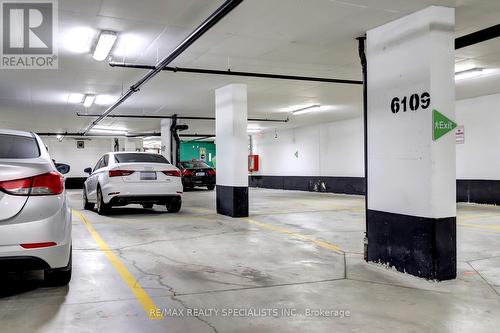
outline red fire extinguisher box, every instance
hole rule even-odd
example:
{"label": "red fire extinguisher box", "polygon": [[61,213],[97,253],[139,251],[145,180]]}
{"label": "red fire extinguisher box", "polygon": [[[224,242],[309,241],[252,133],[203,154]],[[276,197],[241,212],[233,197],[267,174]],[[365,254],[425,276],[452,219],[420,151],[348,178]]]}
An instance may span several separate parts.
{"label": "red fire extinguisher box", "polygon": [[259,155],[249,155],[248,158],[248,171],[250,172],[254,172],[259,171]]}

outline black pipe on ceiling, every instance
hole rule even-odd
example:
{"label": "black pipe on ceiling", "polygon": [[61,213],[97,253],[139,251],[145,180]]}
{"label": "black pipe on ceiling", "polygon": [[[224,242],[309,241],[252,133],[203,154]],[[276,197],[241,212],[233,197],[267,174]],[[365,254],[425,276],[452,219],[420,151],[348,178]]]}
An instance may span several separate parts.
{"label": "black pipe on ceiling", "polygon": [[[276,79],[306,81],[333,83],[346,84],[363,85],[362,81],[342,79],[338,79],[319,77],[315,77],[291,75],[286,75],[262,73],[248,72],[225,70],[217,70],[193,68],[173,67],[166,67],[162,69],[166,71],[177,72],[220,75],[236,76],[251,77]],[[111,62],[108,64],[113,67],[117,67],[141,69],[152,69],[156,66],[149,65],[125,63]]]}
{"label": "black pipe on ceiling", "polygon": [[188,36],[167,56],[159,62],[147,73],[133,85],[114,103],[107,109],[95,120],[88,126],[84,132],[85,135],[96,125],[110,114],[115,109],[131,96],[140,90],[140,88],[160,72],[173,61],[205,33],[241,3],[244,0],[226,0],[221,6],[202,23]]}
{"label": "black pipe on ceiling", "polygon": [[500,24],[494,26],[472,33],[455,39],[455,49],[457,50],[469,46],[500,37]]}
{"label": "black pipe on ceiling", "polygon": [[[160,115],[130,115],[116,114],[112,114],[107,116],[110,118],[127,118],[148,119],[173,119],[174,116]],[[275,122],[284,123],[289,122],[289,119],[278,119],[256,118],[248,118],[248,121],[265,122]],[[215,117],[191,116],[177,116],[176,119],[193,120],[215,120]],[[82,117],[99,117],[99,114],[93,114],[77,113],[77,116]]]}
{"label": "black pipe on ceiling", "polygon": [[[129,138],[142,137],[150,137],[161,136],[161,133],[156,132],[136,133],[124,135],[106,134],[88,134],[86,135],[82,132],[67,132],[63,133],[51,132],[42,132],[36,134],[44,137],[56,136],[60,135],[64,137],[85,137],[83,136],[90,137],[125,137]],[[195,134],[179,134],[179,137],[207,138],[211,137],[215,137],[215,134],[199,134],[193,133]]]}

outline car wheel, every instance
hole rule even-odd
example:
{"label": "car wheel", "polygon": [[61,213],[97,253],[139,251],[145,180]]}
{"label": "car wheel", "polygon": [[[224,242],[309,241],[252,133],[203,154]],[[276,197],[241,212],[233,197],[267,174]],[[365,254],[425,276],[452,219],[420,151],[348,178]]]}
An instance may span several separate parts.
{"label": "car wheel", "polygon": [[182,204],[182,199],[180,198],[173,198],[167,202],[166,207],[169,213],[176,213],[180,211]]}
{"label": "car wheel", "polygon": [[88,202],[88,200],[86,190],[84,186],[83,191],[83,205],[85,210],[93,210],[95,205],[96,204],[92,203]]}
{"label": "car wheel", "polygon": [[148,203],[146,204],[142,204],[143,208],[145,209],[149,209],[153,208],[153,204],[152,203]]}
{"label": "car wheel", "polygon": [[45,285],[50,286],[65,286],[70,283],[72,272],[72,249],[70,249],[70,255],[68,264],[66,267],[49,270],[46,270],[44,274],[44,281]]}
{"label": "car wheel", "polygon": [[101,188],[100,190],[100,186],[97,190],[97,211],[99,215],[106,215],[108,214],[110,210],[110,206],[108,204],[104,203]]}
{"label": "car wheel", "polygon": [[207,189],[210,191],[214,190],[215,186],[216,185],[209,185],[208,184]]}

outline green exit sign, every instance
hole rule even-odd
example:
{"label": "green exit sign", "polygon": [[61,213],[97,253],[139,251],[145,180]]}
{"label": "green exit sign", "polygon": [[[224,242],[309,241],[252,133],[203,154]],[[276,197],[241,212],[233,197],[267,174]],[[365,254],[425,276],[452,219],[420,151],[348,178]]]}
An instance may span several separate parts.
{"label": "green exit sign", "polygon": [[445,116],[438,111],[434,109],[433,112],[433,140],[435,141],[442,137],[443,136],[457,127],[456,123]]}

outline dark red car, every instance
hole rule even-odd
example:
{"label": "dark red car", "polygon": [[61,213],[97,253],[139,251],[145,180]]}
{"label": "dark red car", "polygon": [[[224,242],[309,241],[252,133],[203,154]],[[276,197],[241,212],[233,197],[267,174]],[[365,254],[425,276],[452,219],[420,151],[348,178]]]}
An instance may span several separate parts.
{"label": "dark red car", "polygon": [[204,161],[196,160],[190,161],[182,161],[178,164],[182,174],[182,182],[184,190],[191,189],[195,187],[207,187],[208,190],[212,190],[215,188],[216,180],[216,171],[206,163]]}

